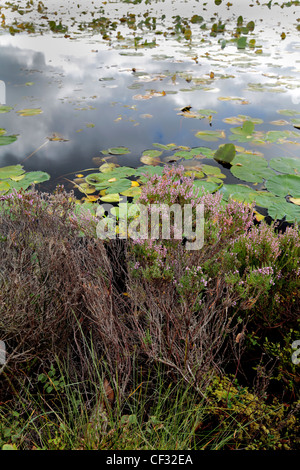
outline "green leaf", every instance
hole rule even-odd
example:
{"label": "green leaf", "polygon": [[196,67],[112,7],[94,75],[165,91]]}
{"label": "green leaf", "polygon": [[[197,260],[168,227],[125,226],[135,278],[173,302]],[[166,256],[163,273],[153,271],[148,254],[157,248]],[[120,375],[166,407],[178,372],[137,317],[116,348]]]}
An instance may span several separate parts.
{"label": "green leaf", "polygon": [[211,131],[207,130],[209,131],[200,131],[195,134],[196,137],[206,141],[217,141],[221,138],[225,138],[225,134],[224,131],[219,130],[217,131]]}
{"label": "green leaf", "polygon": [[22,188],[25,190],[31,185],[34,184],[38,184],[49,180],[50,179],[50,175],[48,173],[40,171],[32,171],[34,172],[29,172],[25,174],[22,178],[17,181],[12,181],[10,184],[11,188],[18,190]]}
{"label": "green leaf", "polygon": [[13,109],[13,108],[9,106],[5,106],[4,105],[0,106],[0,111],[1,115],[2,113],[6,113]]}
{"label": "green leaf", "polygon": [[284,115],[288,116],[292,116],[299,115],[300,113],[300,111],[294,110],[284,109],[280,109],[282,110],[277,110],[278,113]]}
{"label": "green leaf", "polygon": [[280,157],[281,158],[274,158],[269,161],[269,163],[270,167],[279,172],[286,174],[294,174],[292,173],[300,174],[300,159]]}
{"label": "green leaf", "polygon": [[274,220],[278,219],[279,220],[283,219],[285,217],[287,222],[291,223],[296,221],[300,222],[300,207],[285,201],[279,201],[273,204],[272,203],[268,209],[268,213]]}
{"label": "green leaf", "polygon": [[233,175],[238,178],[244,181],[255,183],[262,183],[263,179],[267,179],[275,176],[275,173],[268,167],[268,163],[264,158],[257,155],[242,154],[238,154],[232,161],[232,166],[230,170]]}
{"label": "green leaf", "polygon": [[85,179],[86,182],[91,185],[96,185],[103,182],[107,180],[107,176],[105,174],[101,173],[93,173],[86,176]]}
{"label": "green leaf", "polygon": [[107,185],[107,189],[105,195],[110,194],[120,193],[123,191],[128,190],[131,186],[131,181],[127,179],[120,179],[116,181],[111,183],[108,183]]}
{"label": "green leaf", "polygon": [[226,145],[221,145],[215,153],[214,155],[214,159],[219,162],[231,163],[231,162],[234,158],[236,154],[236,152],[234,144],[224,144]]}
{"label": "green leaf", "polygon": [[39,108],[25,108],[27,109],[23,109],[16,112],[21,116],[25,117],[30,116],[35,116],[41,114],[43,111]]}
{"label": "green leaf", "polygon": [[9,136],[6,136],[0,135],[0,146],[3,145],[8,145],[16,141],[17,140],[17,136],[13,135]]}
{"label": "green leaf", "polygon": [[296,198],[300,197],[300,176],[294,175],[276,175],[266,181],[266,186],[269,191],[278,196],[284,197],[288,195]]}
{"label": "green leaf", "polygon": [[5,179],[22,175],[25,171],[23,168],[23,166],[19,164],[15,165],[13,165],[0,168],[0,179]]}
{"label": "green leaf", "polygon": [[243,36],[239,38],[238,37],[237,44],[237,48],[240,49],[245,49],[247,42],[247,37]]}
{"label": "green leaf", "polygon": [[108,149],[108,153],[114,155],[122,155],[127,154],[132,152],[127,148],[125,147],[116,147],[114,148],[110,148]]}

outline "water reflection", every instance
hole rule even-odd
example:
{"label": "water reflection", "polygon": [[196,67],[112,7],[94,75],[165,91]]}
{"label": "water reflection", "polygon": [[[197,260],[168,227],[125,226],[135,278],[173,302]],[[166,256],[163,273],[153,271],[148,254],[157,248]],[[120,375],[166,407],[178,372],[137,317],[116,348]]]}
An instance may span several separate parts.
{"label": "water reflection", "polygon": [[[24,162],[25,170],[45,170],[51,175],[49,189],[61,181],[63,175],[94,167],[93,158],[101,156],[101,150],[122,145],[130,148],[131,154],[120,157],[120,164],[135,166],[140,164],[139,158],[145,149],[153,148],[155,142],[166,144],[173,142],[177,144],[192,147],[201,145],[216,148],[227,141],[205,142],[195,137],[196,131],[223,129],[228,137],[231,125],[223,122],[224,118],[240,114],[263,119],[264,123],[256,126],[259,131],[275,130],[269,122],[280,118],[277,109],[294,109],[299,102],[299,84],[296,61],[292,61],[300,45],[294,41],[287,42],[282,51],[260,57],[250,52],[236,53],[236,45],[230,45],[220,55],[220,45],[214,44],[197,51],[197,61],[194,56],[196,51],[173,40],[167,40],[155,50],[143,50],[141,55],[124,55],[124,51],[106,48],[86,40],[71,43],[62,38],[43,37],[25,38],[23,46],[20,38],[2,36],[0,50],[1,78],[6,83],[6,104],[15,107],[11,112],[0,115],[0,127],[6,129],[7,134],[18,134],[18,140],[14,143],[0,148],[1,166]],[[266,157],[298,155],[298,147],[292,144],[284,145],[252,146],[246,142],[243,146],[261,151]],[[180,108],[191,106],[192,110],[209,109],[216,111],[211,122],[207,119],[188,119],[180,114]],[[25,108],[42,108],[43,114],[31,117],[21,117],[15,112]],[[68,141],[60,142],[50,141],[28,159],[53,133],[58,133]],[[239,97],[250,103],[242,105],[240,101],[221,101],[217,98],[229,96]],[[149,99],[137,99],[155,91],[162,93]],[[281,129],[293,130],[293,126],[289,123]],[[287,65],[286,54],[290,58]]]}

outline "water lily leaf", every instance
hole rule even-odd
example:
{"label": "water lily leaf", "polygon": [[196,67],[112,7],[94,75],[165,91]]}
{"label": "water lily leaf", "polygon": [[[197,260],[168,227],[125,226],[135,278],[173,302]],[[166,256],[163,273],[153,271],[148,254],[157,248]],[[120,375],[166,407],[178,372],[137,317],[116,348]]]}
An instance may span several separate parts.
{"label": "water lily leaf", "polygon": [[150,149],[149,150],[145,150],[142,155],[144,156],[153,157],[159,157],[161,156],[163,152],[158,150]]}
{"label": "water lily leaf", "polygon": [[277,113],[288,116],[292,116],[299,115],[300,113],[300,111],[294,110],[284,109],[280,109],[282,110],[277,110]]}
{"label": "water lily leaf", "polygon": [[93,173],[86,176],[85,179],[86,182],[91,185],[96,185],[102,183],[107,180],[107,177],[102,173]]}
{"label": "water lily leaf", "polygon": [[42,171],[33,171],[31,172],[26,173],[20,178],[15,178],[10,184],[11,188],[18,190],[22,189],[26,190],[27,188],[33,184],[38,184],[49,180],[51,176],[47,173]]}
{"label": "water lily leaf", "polygon": [[134,176],[136,173],[136,169],[129,167],[123,166],[121,167],[116,167],[111,171],[109,176],[112,178],[122,178],[130,176]]}
{"label": "water lily leaf", "polygon": [[202,166],[202,170],[206,175],[215,176],[219,178],[226,178],[226,175],[222,174],[220,168],[215,166],[203,164]]}
{"label": "water lily leaf", "polygon": [[121,192],[121,194],[127,197],[135,197],[140,195],[142,190],[141,189],[140,187],[132,187],[126,190]]}
{"label": "water lily leaf", "polygon": [[117,193],[113,194],[110,194],[100,197],[101,201],[111,203],[115,202],[119,202],[120,200],[120,195]]}
{"label": "water lily leaf", "polygon": [[269,163],[270,167],[279,172],[286,174],[294,174],[292,173],[300,174],[300,159],[292,158],[284,158],[280,157],[282,158],[274,158],[269,161]]}
{"label": "water lily leaf", "polygon": [[9,136],[0,135],[0,146],[3,145],[8,145],[16,141],[17,140],[17,136],[13,135]]}
{"label": "water lily leaf", "polygon": [[125,179],[120,179],[114,182],[110,183],[108,183],[105,195],[109,194],[113,194],[120,193],[123,191],[128,190],[131,186],[131,181],[127,179],[123,178]]}
{"label": "water lily leaf", "polygon": [[200,192],[203,193],[203,189],[202,191],[203,188],[205,192],[213,193],[214,192],[220,188],[220,185],[214,182],[204,181],[200,179],[196,180],[194,180],[194,185],[196,189],[200,188]]}
{"label": "water lily leaf", "polygon": [[144,182],[146,182],[148,178],[149,177],[142,175],[145,174],[146,174],[150,176],[157,175],[162,175],[164,170],[163,166],[157,166],[145,165],[138,168],[137,168],[136,172],[136,176],[139,176],[141,181]]}
{"label": "water lily leaf", "polygon": [[105,163],[99,167],[100,172],[104,173],[108,173],[112,171],[113,171],[113,170],[116,166],[116,164],[112,163]]}
{"label": "water lily leaf", "polygon": [[266,142],[268,142],[272,143],[276,142],[280,139],[285,139],[295,135],[293,132],[286,130],[284,131],[271,131],[267,132],[265,138]]}
{"label": "water lily leaf", "polygon": [[212,114],[217,114],[217,111],[209,109],[200,109],[199,111],[198,109],[198,113],[202,116],[210,116]]}
{"label": "water lily leaf", "polygon": [[0,194],[2,193],[6,193],[10,188],[10,184],[6,181],[0,181]]}
{"label": "water lily leaf", "polygon": [[248,136],[252,134],[254,130],[255,126],[253,122],[254,121],[245,121],[242,127],[230,128],[231,132],[234,134],[245,136]]}
{"label": "water lily leaf", "polygon": [[276,203],[271,204],[268,208],[268,212],[269,216],[273,218],[274,220],[278,219],[279,220],[283,219],[285,217],[287,222],[291,223],[296,221],[300,222],[300,207],[297,206],[293,204],[291,204],[285,201],[276,201]]}
{"label": "water lily leaf", "polygon": [[215,153],[214,155],[214,159],[219,162],[231,163],[234,158],[236,154],[236,150],[234,144],[224,144],[226,145],[221,145]]}
{"label": "water lily leaf", "polygon": [[166,145],[158,143],[153,143],[153,146],[160,148],[164,150],[171,150],[177,147],[177,145],[173,143],[167,144]]}
{"label": "water lily leaf", "polygon": [[244,181],[255,183],[262,183],[263,179],[267,179],[275,176],[275,173],[269,168],[266,160],[260,156],[244,154],[238,154],[231,163],[233,165],[230,170],[233,175],[238,178]]}
{"label": "water lily leaf", "polygon": [[96,191],[95,186],[91,185],[90,185],[87,183],[83,183],[78,186],[79,191],[80,191],[85,194],[92,194]]}
{"label": "water lily leaf", "polygon": [[144,151],[140,159],[141,162],[147,165],[154,165],[152,166],[158,165],[161,163],[162,163],[159,157],[162,153],[162,151],[150,149],[151,150],[148,150]]}
{"label": "water lily leaf", "polygon": [[113,148],[110,148],[108,149],[108,153],[114,155],[121,155],[131,153],[131,152],[128,148],[124,147],[117,147]]}
{"label": "water lily leaf", "polygon": [[201,171],[191,171],[187,170],[189,171],[184,172],[184,175],[190,177],[194,177],[195,179],[199,179],[204,178],[205,174]]}
{"label": "water lily leaf", "polygon": [[294,175],[287,175],[276,175],[271,178],[266,182],[266,186],[269,191],[278,196],[284,197],[288,195],[296,198],[300,197],[300,176]]}
{"label": "water lily leaf", "polygon": [[247,37],[243,36],[243,37],[238,38],[237,43],[237,48],[240,49],[245,49],[247,42]]}
{"label": "water lily leaf", "polygon": [[39,108],[25,108],[27,109],[23,109],[16,112],[21,116],[25,117],[30,116],[35,116],[41,114],[43,111]]}
{"label": "water lily leaf", "polygon": [[217,141],[222,138],[222,139],[226,137],[225,132],[221,130],[214,131],[210,131],[208,130],[206,131],[200,131],[195,134],[196,137],[206,141],[213,141],[213,142]]}
{"label": "water lily leaf", "polygon": [[0,107],[0,113],[3,114],[1,113],[6,113],[13,109],[13,107],[3,105],[1,106]]}
{"label": "water lily leaf", "polygon": [[13,165],[0,168],[0,179],[7,179],[13,177],[19,176],[26,172],[24,170],[22,165],[18,164],[17,165]]}
{"label": "water lily leaf", "polygon": [[195,154],[191,153],[191,151],[177,151],[179,152],[175,152],[173,156],[174,157],[182,158],[187,159],[191,159],[195,157]]}
{"label": "water lily leaf", "polygon": [[240,202],[244,202],[244,200],[248,197],[249,193],[253,192],[253,191],[249,186],[240,184],[225,184],[221,187],[220,192],[223,196],[223,200],[228,201],[230,197],[231,198],[239,200]]}

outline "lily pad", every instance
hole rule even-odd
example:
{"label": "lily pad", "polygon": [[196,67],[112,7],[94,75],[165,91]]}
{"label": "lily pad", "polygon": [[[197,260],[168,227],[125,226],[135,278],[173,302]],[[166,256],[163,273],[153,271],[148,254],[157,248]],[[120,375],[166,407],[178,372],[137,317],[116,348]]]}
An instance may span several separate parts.
{"label": "lily pad", "polygon": [[135,187],[133,186],[126,190],[121,192],[121,195],[123,195],[127,197],[135,197],[140,195],[141,193],[141,188],[139,187]]}
{"label": "lily pad", "polygon": [[293,204],[283,201],[279,201],[271,205],[268,209],[268,213],[274,220],[278,219],[279,220],[283,219],[285,217],[286,221],[291,223],[296,221],[300,222],[300,207],[297,206]]}
{"label": "lily pad", "polygon": [[117,193],[113,194],[110,194],[100,197],[101,201],[110,203],[119,202],[120,200],[120,195]]}
{"label": "lily pad", "polygon": [[215,142],[222,138],[224,138],[226,137],[225,132],[221,130],[213,131],[208,130],[206,131],[200,131],[195,134],[196,137],[206,141],[210,141]]}
{"label": "lily pad", "polygon": [[3,105],[1,106],[0,107],[0,111],[1,115],[2,113],[6,113],[13,109],[12,107]]}
{"label": "lily pad", "polygon": [[296,198],[300,197],[300,176],[294,175],[288,175],[282,174],[284,175],[276,175],[271,178],[266,182],[266,186],[269,191],[278,196],[284,197],[288,195]]}
{"label": "lily pad", "polygon": [[127,154],[132,152],[127,148],[125,147],[116,147],[114,148],[110,148],[108,149],[108,153],[114,155],[122,155]]}
{"label": "lily pad", "polygon": [[219,146],[218,150],[216,151],[214,155],[214,159],[219,162],[231,163],[231,162],[234,158],[236,154],[236,150],[234,144],[224,144],[226,145]]}
{"label": "lily pad", "polygon": [[300,111],[294,110],[284,109],[280,109],[282,110],[277,110],[277,113],[288,116],[292,116],[299,115],[300,113]]}
{"label": "lily pad", "polygon": [[233,175],[238,178],[244,181],[255,183],[262,183],[264,179],[268,179],[276,175],[269,167],[266,160],[260,156],[244,154],[238,154],[232,161],[232,166],[230,170]]}
{"label": "lily pad", "polygon": [[15,184],[14,182],[14,186],[17,190],[17,186],[19,188],[27,189],[28,186],[32,184],[38,184],[49,180],[51,176],[47,173],[42,171],[31,171],[33,172],[28,172],[23,176],[22,174],[22,178],[17,180]]}
{"label": "lily pad", "polygon": [[120,193],[127,190],[131,187],[131,181],[127,179],[123,178],[111,183],[108,182],[107,185],[106,193],[104,194],[113,194]]}
{"label": "lily pad", "polygon": [[19,176],[25,173],[25,170],[24,170],[22,165],[18,164],[17,165],[13,165],[0,168],[0,179],[7,179],[13,177]]}
{"label": "lily pad", "polygon": [[16,112],[21,116],[25,117],[30,116],[35,116],[40,114],[43,113],[42,109],[38,108],[25,108],[27,109],[23,109]]}
{"label": "lily pad", "polygon": [[17,140],[17,136],[13,135],[10,136],[0,135],[0,146],[3,145],[8,145],[16,141]]}
{"label": "lily pad", "polygon": [[269,163],[270,167],[279,172],[286,174],[300,174],[300,159],[292,158],[286,158],[280,157],[282,158],[274,158],[269,161]]}

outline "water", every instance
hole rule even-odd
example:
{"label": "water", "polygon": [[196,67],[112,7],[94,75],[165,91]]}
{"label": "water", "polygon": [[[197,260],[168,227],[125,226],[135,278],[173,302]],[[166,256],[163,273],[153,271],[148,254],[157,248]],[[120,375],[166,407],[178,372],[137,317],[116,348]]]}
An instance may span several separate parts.
{"label": "water", "polygon": [[[291,119],[299,116],[285,116],[278,113],[280,109],[300,110],[299,52],[300,48],[299,32],[296,28],[300,6],[282,7],[274,5],[270,9],[264,4],[233,1],[230,8],[224,2],[218,7],[212,2],[205,6],[202,2],[153,2],[134,5],[122,2],[109,2],[99,8],[89,2],[81,2],[79,10],[74,2],[65,2],[64,6],[54,0],[45,13],[49,18],[42,20],[36,9],[22,16],[22,23],[33,19],[37,25],[53,20],[69,26],[66,38],[64,34],[44,32],[31,34],[27,32],[11,35],[4,29],[0,37],[0,77],[6,84],[6,104],[13,107],[12,111],[0,115],[0,128],[6,129],[7,135],[18,134],[18,140],[12,144],[0,147],[1,166],[23,163],[25,170],[46,170],[52,177],[42,188],[52,190],[59,182],[71,189],[74,175],[88,168],[98,168],[102,150],[125,145],[132,152],[117,159],[120,164],[135,167],[141,164],[140,157],[144,150],[154,148],[153,143],[167,144],[173,142],[178,145],[192,147],[207,146],[216,150],[220,144],[229,142],[230,128],[239,125],[223,122],[225,118],[240,115],[263,119],[263,123],[255,126],[258,131],[286,130],[295,131]],[[294,136],[283,144],[279,142],[265,145],[254,145],[249,142],[236,144],[254,152],[261,152],[266,159],[278,156],[299,157],[300,130],[299,137]],[[249,21],[255,21],[255,30],[243,35],[256,40],[255,47],[238,50],[233,36],[239,15],[243,15],[244,25]],[[187,40],[182,32],[178,35],[174,28],[176,14],[189,19],[196,14],[204,16],[204,23],[188,24],[192,31],[192,41]],[[99,32],[86,27],[78,28],[79,22],[86,22],[103,15],[118,25],[106,28],[110,39],[105,40]],[[132,12],[136,14],[136,26],[147,18],[144,14],[157,18],[156,30],[142,25],[134,30],[128,28],[128,22],[120,23],[119,18]],[[200,130],[223,130],[227,138],[207,143],[194,135]],[[191,112],[204,109],[215,111],[210,119],[186,118],[179,110],[191,105]],[[16,112],[25,108],[41,108],[42,115],[23,117]],[[224,34],[210,35],[212,25],[220,20],[226,25]],[[239,182],[228,169],[221,169],[227,176],[226,183]],[[6,23],[10,25],[17,14],[6,10]],[[48,141],[53,134],[59,134],[65,141]],[[235,97],[241,100],[219,101],[221,97]],[[287,121],[281,126],[271,123],[280,119]],[[141,99],[155,91],[159,94],[148,99]],[[154,47],[134,47],[146,42]],[[117,40],[118,31],[125,39]],[[284,31],[286,35],[284,41],[281,36]],[[204,162],[218,165],[211,160]],[[200,29],[205,22],[206,30]]]}

